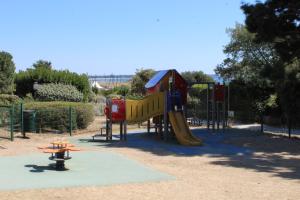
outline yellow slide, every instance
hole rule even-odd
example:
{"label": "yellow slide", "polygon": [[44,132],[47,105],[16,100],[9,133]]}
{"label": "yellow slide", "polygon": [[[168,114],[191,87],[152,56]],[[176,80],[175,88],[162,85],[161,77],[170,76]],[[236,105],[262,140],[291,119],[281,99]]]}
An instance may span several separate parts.
{"label": "yellow slide", "polygon": [[169,111],[169,118],[177,139],[180,144],[184,145],[195,146],[202,145],[202,141],[198,138],[193,135],[189,128],[185,118],[182,112],[171,111],[170,113]]}

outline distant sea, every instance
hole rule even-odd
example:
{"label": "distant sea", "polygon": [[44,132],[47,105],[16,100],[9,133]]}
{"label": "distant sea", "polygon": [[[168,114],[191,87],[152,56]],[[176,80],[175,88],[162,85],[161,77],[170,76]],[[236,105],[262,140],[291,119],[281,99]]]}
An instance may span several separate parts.
{"label": "distant sea", "polygon": [[222,78],[215,74],[208,74],[209,76],[213,78],[213,79],[216,83],[220,82],[218,83],[223,83],[224,80]]}
{"label": "distant sea", "polygon": [[[92,81],[96,81],[104,83],[110,83],[114,82],[125,83],[131,80],[131,79],[133,75],[105,75],[101,76],[91,76],[88,78]],[[215,74],[209,74],[207,75],[211,76],[216,83],[223,83],[223,79],[217,75]]]}

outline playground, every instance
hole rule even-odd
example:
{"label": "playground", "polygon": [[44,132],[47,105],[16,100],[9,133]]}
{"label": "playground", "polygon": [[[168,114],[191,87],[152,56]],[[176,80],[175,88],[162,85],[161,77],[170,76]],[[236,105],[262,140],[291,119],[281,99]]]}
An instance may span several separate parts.
{"label": "playground", "polygon": [[[158,71],[148,82],[145,86],[147,93],[143,98],[138,99],[114,98],[107,98],[103,116],[99,117],[85,129],[73,135],[71,129],[69,133],[37,133],[21,131],[22,134],[16,135],[11,131],[11,140],[0,140],[0,164],[1,168],[0,181],[0,194],[3,199],[164,199],[296,199],[300,196],[299,186],[300,182],[299,148],[300,142],[298,138],[290,139],[280,135],[264,134],[258,131],[245,130],[229,127],[228,122],[228,109],[226,99],[226,86],[209,82],[201,83],[206,85],[206,125],[191,115],[187,103],[188,88],[186,82],[175,69]],[[24,125],[22,116],[19,121],[21,129]],[[71,107],[68,112],[72,118]],[[14,127],[14,123],[9,126]]]}
{"label": "playground", "polygon": [[0,200],[103,200],[200,200],[300,200],[300,1],[290,0],[181,1],[177,0],[127,1],[30,1],[2,1],[0,15],[3,20],[0,41]]}
{"label": "playground", "polygon": [[36,147],[50,142],[57,139],[58,135],[44,134],[46,135],[29,134],[30,140],[15,138],[15,142],[1,141],[0,160],[2,172],[0,182],[0,194],[2,199],[102,199],[202,199],[270,199],[298,199],[299,195],[300,168],[299,163],[299,150],[300,140],[291,140],[277,136],[263,135],[254,132],[241,130],[233,130],[215,133],[209,132],[205,129],[192,129],[194,136],[201,137],[205,142],[205,146],[184,147],[173,141],[164,142],[152,134],[148,134],[146,129],[128,130],[127,142],[119,141],[118,132],[114,132],[115,140],[108,142],[91,141],[92,134],[83,134],[71,137],[65,135],[64,138],[82,149],[82,151],[72,153],[73,159],[66,161],[67,171],[55,171],[48,167],[49,161],[46,155],[40,152]]}

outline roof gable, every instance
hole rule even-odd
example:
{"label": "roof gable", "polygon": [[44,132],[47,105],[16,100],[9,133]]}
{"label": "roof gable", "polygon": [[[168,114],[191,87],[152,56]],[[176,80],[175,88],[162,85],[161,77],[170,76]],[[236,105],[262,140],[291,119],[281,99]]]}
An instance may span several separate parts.
{"label": "roof gable", "polygon": [[159,71],[149,80],[145,86],[146,90],[147,89],[151,88],[155,86],[162,80],[163,80],[163,78],[173,71],[176,75],[176,77],[178,77],[184,85],[188,85],[187,84],[185,80],[177,71],[178,70],[172,69],[168,70],[163,70]]}
{"label": "roof gable", "polygon": [[149,80],[145,86],[146,89],[151,88],[155,86],[163,79],[165,75],[167,75],[170,70],[162,70],[160,71],[159,71]]}

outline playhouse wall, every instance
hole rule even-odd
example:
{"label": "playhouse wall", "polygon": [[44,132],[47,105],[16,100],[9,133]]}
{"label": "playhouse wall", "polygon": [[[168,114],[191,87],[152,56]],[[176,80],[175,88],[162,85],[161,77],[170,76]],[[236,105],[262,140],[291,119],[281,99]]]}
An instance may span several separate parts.
{"label": "playhouse wall", "polygon": [[124,121],[125,119],[125,100],[123,99],[112,99],[111,104],[111,117],[113,122],[115,122]]}
{"label": "playhouse wall", "polygon": [[136,123],[143,122],[154,116],[162,115],[164,111],[164,93],[162,92],[158,92],[151,95],[149,95],[140,100],[126,100],[126,120],[130,123]]}

